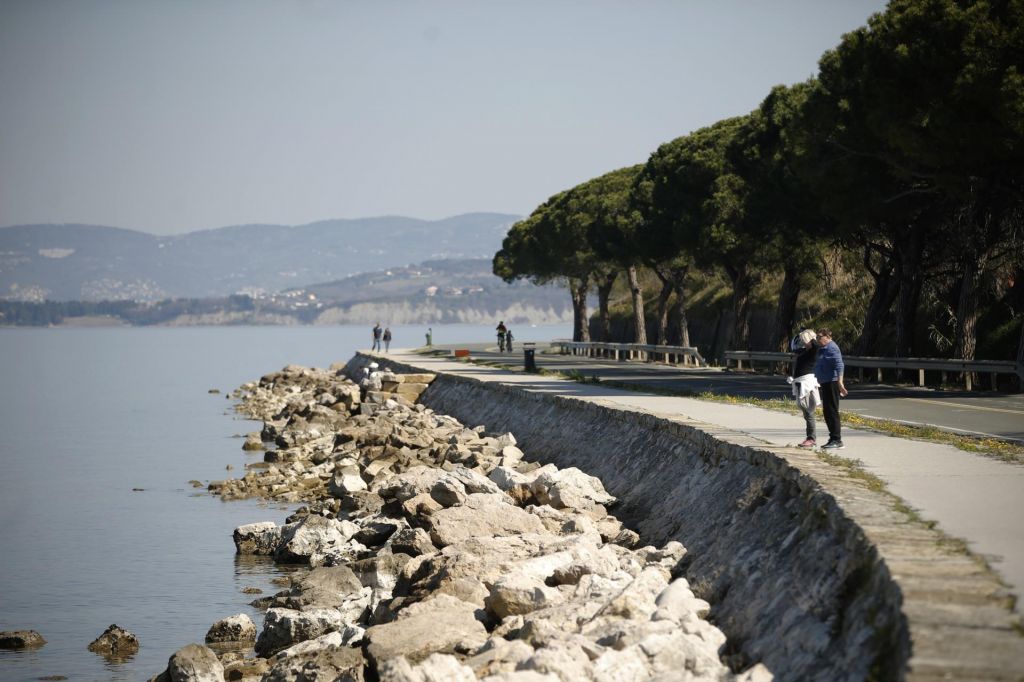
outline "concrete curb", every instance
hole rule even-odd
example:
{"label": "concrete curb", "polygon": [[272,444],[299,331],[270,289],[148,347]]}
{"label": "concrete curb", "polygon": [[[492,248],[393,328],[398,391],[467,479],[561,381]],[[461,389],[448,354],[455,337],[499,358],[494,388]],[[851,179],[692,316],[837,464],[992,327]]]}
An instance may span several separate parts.
{"label": "concrete curb", "polygon": [[[842,467],[830,465],[811,453],[793,448],[771,447],[745,434],[689,419],[626,409],[594,399],[542,393],[503,383],[497,370],[493,382],[441,371],[421,402],[470,424],[483,423],[491,430],[512,430],[532,457],[582,469],[603,479],[607,488],[623,501],[614,513],[640,531],[646,542],[658,544],[677,538],[691,551],[684,573],[713,603],[712,619],[728,634],[735,649],[723,653],[739,665],[763,660],[780,679],[961,679],[1024,680],[1024,642],[1010,596],[991,569],[940,533],[895,507],[898,500]],[[357,354],[350,368],[381,360],[398,371],[439,372],[431,363],[405,364],[386,356]]]}

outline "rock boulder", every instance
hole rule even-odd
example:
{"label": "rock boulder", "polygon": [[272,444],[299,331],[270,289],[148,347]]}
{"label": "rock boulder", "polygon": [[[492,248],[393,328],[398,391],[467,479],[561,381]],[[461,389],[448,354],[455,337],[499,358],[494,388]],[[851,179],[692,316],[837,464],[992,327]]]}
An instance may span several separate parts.
{"label": "rock boulder", "polygon": [[167,675],[171,682],[224,682],[224,667],[213,651],[207,647],[197,644],[189,644],[175,652],[169,659],[167,671]]}
{"label": "rock boulder", "polygon": [[206,634],[205,639],[206,643],[225,642],[233,642],[254,641],[257,635],[256,626],[247,614],[237,614],[220,620],[213,624]]}
{"label": "rock boulder", "polygon": [[98,638],[88,645],[88,650],[108,658],[116,659],[128,657],[136,653],[139,648],[139,641],[134,634],[112,623]]}
{"label": "rock boulder", "polygon": [[0,649],[13,649],[36,648],[43,646],[47,642],[40,633],[32,630],[22,630],[18,631],[4,631],[0,632]]}
{"label": "rock boulder", "polygon": [[275,553],[281,538],[281,528],[273,522],[259,522],[238,527],[234,530],[233,537],[237,554],[262,555],[269,556]]}
{"label": "rock boulder", "polygon": [[384,661],[404,655],[411,663],[417,663],[433,653],[443,653],[470,652],[482,645],[487,638],[487,633],[483,625],[474,615],[475,607],[452,596],[441,594],[402,610],[394,622],[373,626],[367,629],[366,636],[368,644],[366,650],[372,662],[379,668]]}
{"label": "rock boulder", "polygon": [[340,549],[360,528],[350,521],[339,521],[311,514],[300,521],[281,527],[281,540],[274,555],[276,560],[283,563],[308,563],[313,554],[328,554],[333,550]]}
{"label": "rock boulder", "polygon": [[544,528],[539,518],[509,503],[503,495],[478,493],[467,496],[464,504],[436,511],[427,520],[431,540],[436,547],[444,547],[472,537],[517,535],[527,533],[543,532]]}

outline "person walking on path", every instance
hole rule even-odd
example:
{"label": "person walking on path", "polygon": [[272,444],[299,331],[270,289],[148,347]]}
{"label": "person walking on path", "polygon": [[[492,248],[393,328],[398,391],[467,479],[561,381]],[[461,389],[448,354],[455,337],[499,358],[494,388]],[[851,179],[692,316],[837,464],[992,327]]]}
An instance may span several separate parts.
{"label": "person walking on path", "polygon": [[816,407],[822,403],[819,391],[819,383],[814,373],[818,349],[815,344],[816,334],[812,329],[806,329],[793,339],[790,347],[796,354],[793,361],[788,382],[792,384],[792,393],[804,417],[806,425],[806,439],[797,446],[803,448],[813,448],[816,444]]}
{"label": "person walking on path", "polygon": [[513,349],[512,346],[513,340],[513,335],[511,329],[507,327],[505,338],[505,346],[507,351],[511,353]]}
{"label": "person walking on path", "polygon": [[389,351],[390,343],[392,339],[392,334],[388,326],[383,330],[383,336],[384,348],[386,353]]}
{"label": "person walking on path", "polygon": [[820,392],[824,417],[829,433],[829,441],[821,448],[831,450],[838,450],[844,447],[841,436],[841,427],[839,407],[839,399],[849,394],[844,384],[844,364],[839,346],[833,341],[831,329],[823,328],[817,331],[818,352],[814,368],[814,374],[820,386]]}
{"label": "person walking on path", "polygon": [[503,321],[499,321],[499,323],[496,328],[498,343],[498,348],[499,352],[503,352],[505,348],[505,341],[507,329]]}
{"label": "person walking on path", "polygon": [[379,320],[373,328],[372,333],[373,340],[373,344],[371,350],[380,352],[381,348],[381,344],[382,330]]}

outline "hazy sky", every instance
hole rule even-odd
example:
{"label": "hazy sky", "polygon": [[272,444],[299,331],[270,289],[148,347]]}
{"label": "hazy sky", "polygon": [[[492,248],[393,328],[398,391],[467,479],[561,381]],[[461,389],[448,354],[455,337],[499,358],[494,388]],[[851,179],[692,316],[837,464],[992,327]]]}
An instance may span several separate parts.
{"label": "hazy sky", "polygon": [[195,0],[162,1],[0,0],[0,225],[46,222],[84,222],[169,234],[243,223],[301,224],[321,219],[396,214],[432,219],[475,210],[527,214],[550,195],[609,170],[643,161],[659,144],[720,119],[752,110],[775,84],[797,82],[815,74],[819,55],[885,5],[881,0],[472,1],[454,2]]}

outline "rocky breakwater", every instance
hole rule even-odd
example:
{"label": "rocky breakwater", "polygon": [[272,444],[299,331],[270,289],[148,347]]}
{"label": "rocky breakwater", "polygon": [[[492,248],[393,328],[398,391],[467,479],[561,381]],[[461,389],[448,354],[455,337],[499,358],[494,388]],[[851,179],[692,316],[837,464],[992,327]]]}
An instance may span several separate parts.
{"label": "rocky breakwater", "polygon": [[704,618],[710,608],[677,573],[687,550],[674,540],[661,547],[643,546],[640,538],[607,512],[616,502],[599,480],[576,469],[530,463],[511,433],[491,434],[413,402],[432,379],[430,375],[399,375],[368,367],[359,386],[341,377],[340,369],[320,370],[290,367],[242,388],[240,410],[265,423],[259,441],[271,449],[241,479],[211,483],[210,489],[226,499],[253,496],[306,503],[281,525],[270,521],[239,527],[233,536],[239,552],[269,555],[281,562],[309,564],[284,591],[258,602],[268,609],[254,649],[258,657],[226,662],[224,679],[305,680],[771,680],[771,674],[761,664],[735,675],[719,659],[726,637]]}

